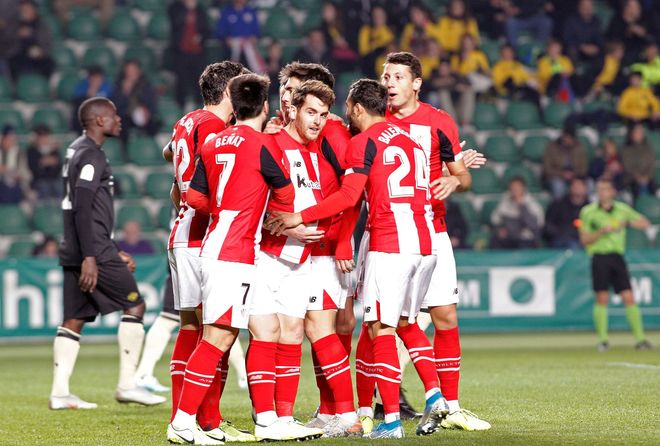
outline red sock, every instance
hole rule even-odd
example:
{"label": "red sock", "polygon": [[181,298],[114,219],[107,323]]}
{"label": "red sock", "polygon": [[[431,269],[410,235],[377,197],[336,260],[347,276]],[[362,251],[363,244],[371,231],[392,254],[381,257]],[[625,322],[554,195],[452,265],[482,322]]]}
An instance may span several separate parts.
{"label": "red sock", "polygon": [[229,350],[222,357],[217,366],[213,382],[202,402],[197,413],[197,419],[198,423],[203,430],[207,431],[217,428],[222,420],[222,416],[220,410],[220,401],[226,381],[228,372],[228,364]]}
{"label": "red sock", "polygon": [[428,339],[417,323],[397,328],[397,333],[403,342],[407,350],[426,391],[439,388],[438,377],[436,369],[433,348]]}
{"label": "red sock", "polygon": [[246,354],[246,366],[250,395],[255,413],[261,413],[275,410],[274,402],[275,398],[275,389],[276,359],[277,343],[260,341],[252,339],[249,344],[248,350]]}
{"label": "red sock", "polygon": [[346,352],[346,353],[350,360],[351,353],[352,349],[352,333],[346,334],[342,334],[336,333],[339,338]]}
{"label": "red sock", "polygon": [[356,349],[356,384],[358,399],[358,407],[371,407],[375,388],[375,377],[372,372],[373,364],[373,346],[372,341],[369,335],[369,330],[367,325],[363,324]]}
{"label": "red sock", "polygon": [[171,385],[172,408],[170,421],[172,421],[178,408],[181,392],[183,386],[184,380],[185,369],[188,361],[197,344],[199,330],[179,330],[175,343],[170,363]]}
{"label": "red sock", "polygon": [[332,391],[335,413],[341,414],[355,411],[352,382],[349,360],[344,347],[335,333],[330,335],[318,340],[312,344],[313,350],[316,354],[325,378]]}
{"label": "red sock", "polygon": [[214,380],[218,364],[224,352],[205,340],[202,340],[191,355],[186,368],[186,372],[184,378],[184,383],[179,404],[179,409],[188,414],[196,414],[206,394]]}
{"label": "red sock", "polygon": [[319,390],[320,396],[319,414],[334,415],[335,413],[334,401],[332,391],[323,373],[323,371],[319,363],[315,350],[312,347],[312,358],[314,366],[314,369],[317,386]]}
{"label": "red sock", "polygon": [[278,417],[293,416],[293,408],[295,401],[300,378],[300,370],[302,351],[302,344],[287,344],[277,343],[276,368],[275,402],[276,410]]}
{"label": "red sock", "polygon": [[458,390],[460,374],[460,366],[461,352],[459,334],[459,329],[456,327],[449,330],[436,330],[434,340],[434,351],[436,360],[436,366],[442,393],[448,401],[453,401],[458,400]]}
{"label": "red sock", "polygon": [[399,397],[401,378],[401,372],[397,353],[396,340],[394,335],[381,335],[373,339],[373,348],[374,366],[376,373],[376,380],[383,404],[384,412],[386,414],[399,412]]}

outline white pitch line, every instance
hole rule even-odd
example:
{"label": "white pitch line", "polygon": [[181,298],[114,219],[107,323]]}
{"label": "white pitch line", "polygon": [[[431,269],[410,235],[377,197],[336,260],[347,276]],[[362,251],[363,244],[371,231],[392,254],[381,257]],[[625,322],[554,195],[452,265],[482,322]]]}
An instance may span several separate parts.
{"label": "white pitch line", "polygon": [[607,365],[610,366],[630,368],[637,369],[660,370],[660,365],[645,364],[625,362],[608,362]]}

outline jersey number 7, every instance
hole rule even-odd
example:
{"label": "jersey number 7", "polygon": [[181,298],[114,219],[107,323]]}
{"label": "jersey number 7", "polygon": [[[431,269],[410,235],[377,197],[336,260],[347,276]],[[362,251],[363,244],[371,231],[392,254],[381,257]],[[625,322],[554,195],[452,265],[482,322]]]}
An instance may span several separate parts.
{"label": "jersey number 7", "polygon": [[216,198],[218,207],[220,207],[223,195],[228,182],[234,167],[236,155],[234,154],[216,154],[215,163],[223,166],[219,176],[218,188],[216,194]]}

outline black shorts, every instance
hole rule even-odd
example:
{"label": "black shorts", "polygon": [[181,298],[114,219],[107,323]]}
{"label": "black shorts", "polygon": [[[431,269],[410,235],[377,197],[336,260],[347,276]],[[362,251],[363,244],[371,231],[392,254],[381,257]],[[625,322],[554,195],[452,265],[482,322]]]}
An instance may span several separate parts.
{"label": "black shorts", "polygon": [[98,264],[98,276],[96,288],[92,293],[82,292],[79,286],[80,267],[63,267],[64,273],[64,294],[63,298],[64,308],[64,320],[77,319],[92,323],[99,313],[103,315],[133,307],[144,302],[138,290],[136,281],[124,262],[117,258],[117,260]]}
{"label": "black shorts", "polygon": [[608,291],[611,285],[616,293],[632,288],[631,287],[630,279],[626,263],[622,255],[618,254],[595,254],[592,258],[592,278],[594,291]]}
{"label": "black shorts", "polygon": [[178,316],[179,315],[179,311],[175,309],[174,304],[173,286],[172,283],[171,271],[169,271],[169,264],[168,269],[169,272],[166,278],[164,291],[163,298],[162,312]]}

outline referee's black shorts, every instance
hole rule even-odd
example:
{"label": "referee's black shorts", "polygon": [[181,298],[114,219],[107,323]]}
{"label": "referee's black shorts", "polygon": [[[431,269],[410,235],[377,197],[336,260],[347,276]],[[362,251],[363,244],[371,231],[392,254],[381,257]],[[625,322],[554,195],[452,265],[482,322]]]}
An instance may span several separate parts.
{"label": "referee's black shorts", "polygon": [[617,294],[624,290],[631,289],[630,277],[626,263],[622,255],[618,254],[595,254],[592,258],[592,279],[594,291],[608,291],[611,286]]}
{"label": "referee's black shorts", "polygon": [[64,273],[64,294],[63,298],[64,310],[64,320],[77,319],[92,323],[99,313],[103,315],[130,308],[144,302],[139,292],[136,281],[124,262],[118,256],[117,259],[97,265],[98,271],[97,288],[91,293],[82,292],[79,286],[79,280],[81,272],[81,267],[63,267]]}

